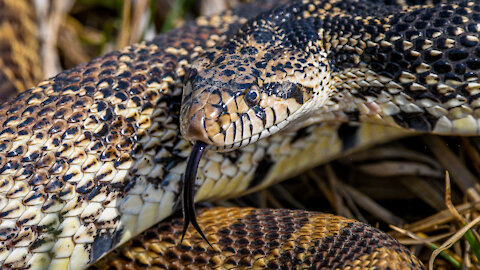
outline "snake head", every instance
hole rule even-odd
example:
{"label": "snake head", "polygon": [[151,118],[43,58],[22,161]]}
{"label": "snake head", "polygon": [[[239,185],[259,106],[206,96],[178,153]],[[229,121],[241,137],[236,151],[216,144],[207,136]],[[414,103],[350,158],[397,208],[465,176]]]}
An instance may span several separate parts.
{"label": "snake head", "polygon": [[323,101],[318,100],[326,98],[325,91],[329,77],[329,66],[325,56],[318,52],[318,45],[311,43],[309,48],[304,47],[300,48],[293,46],[292,42],[285,44],[285,40],[277,41],[273,39],[273,35],[260,27],[260,32],[243,30],[230,40],[208,50],[191,65],[185,79],[180,123],[182,135],[190,141],[203,141],[216,151],[224,151],[245,146],[260,139],[271,135],[285,128],[296,124],[300,118],[307,118],[313,107],[322,105]]}

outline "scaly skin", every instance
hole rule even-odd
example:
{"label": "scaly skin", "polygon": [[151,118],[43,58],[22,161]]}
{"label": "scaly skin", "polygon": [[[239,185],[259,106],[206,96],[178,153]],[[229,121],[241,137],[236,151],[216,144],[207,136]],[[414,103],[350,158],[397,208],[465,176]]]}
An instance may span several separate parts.
{"label": "scaly skin", "polygon": [[379,123],[417,131],[448,135],[478,135],[480,131],[480,79],[478,73],[480,69],[480,42],[478,36],[480,29],[480,3],[473,1],[462,1],[428,7],[422,6],[395,7],[360,1],[322,1],[296,1],[277,10],[250,20],[231,38],[206,51],[204,55],[193,62],[186,83],[181,119],[182,134],[191,141],[204,141],[213,149],[225,150],[242,147],[285,129],[296,129],[316,122],[337,121]]}
{"label": "scaly skin", "polygon": [[212,252],[207,245],[194,230],[190,231],[183,247],[175,244],[182,231],[182,219],[178,217],[164,221],[123,246],[97,263],[92,269],[150,269],[154,268],[165,269],[180,269],[189,267],[201,269],[305,269],[309,268],[320,269],[366,269],[370,268],[381,269],[422,269],[421,265],[415,257],[395,240],[377,229],[354,220],[331,215],[299,210],[238,208],[215,208],[200,211],[199,220],[211,242],[220,253]]}
{"label": "scaly skin", "polygon": [[[263,3],[244,7],[208,19],[202,18],[191,24],[158,37],[154,41],[130,46],[64,72],[21,94],[11,102],[0,107],[0,263],[3,268],[32,268],[81,269],[94,262],[108,252],[171,214],[179,204],[180,183],[191,144],[180,136],[179,113],[185,67],[207,48],[222,40],[250,16],[269,9],[272,4]],[[336,122],[314,125],[297,132],[281,134],[229,154],[209,152],[201,162],[197,183],[196,201],[237,195],[266,186],[333,158],[346,151],[353,145],[357,148],[411,134],[394,128],[370,125],[354,128],[352,133],[342,134],[340,127],[344,124]]]}

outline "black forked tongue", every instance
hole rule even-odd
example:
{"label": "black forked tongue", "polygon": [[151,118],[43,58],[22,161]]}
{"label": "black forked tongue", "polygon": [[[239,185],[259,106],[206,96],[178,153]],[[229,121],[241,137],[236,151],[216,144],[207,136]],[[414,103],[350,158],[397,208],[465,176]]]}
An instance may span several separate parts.
{"label": "black forked tongue", "polygon": [[181,240],[182,244],[185,235],[190,223],[192,224],[195,229],[200,235],[210,246],[213,250],[213,246],[209,242],[203,233],[196,219],[195,210],[194,200],[195,182],[199,163],[202,156],[205,150],[206,146],[204,142],[197,141],[194,145],[191,153],[187,163],[186,171],[184,175],[183,190],[183,210],[184,222],[182,235]]}

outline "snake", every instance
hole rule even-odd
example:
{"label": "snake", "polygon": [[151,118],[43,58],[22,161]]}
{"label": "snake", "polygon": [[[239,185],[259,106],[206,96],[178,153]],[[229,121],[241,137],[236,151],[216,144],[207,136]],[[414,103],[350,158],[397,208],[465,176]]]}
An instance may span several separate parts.
{"label": "snake", "polygon": [[[444,135],[477,135],[479,122],[478,39],[480,6],[473,0],[424,5],[385,5],[375,1],[303,0],[299,1],[265,1],[242,5],[211,17],[203,17],[155,38],[99,57],[43,81],[0,106],[0,261],[4,269],[82,269],[98,261],[116,247],[126,244],[116,258],[106,256],[96,268],[257,268],[422,269],[422,265],[411,253],[392,238],[370,226],[356,221],[326,214],[287,210],[216,208],[199,211],[198,222],[192,202],[237,196],[261,189],[346,153],[398,138],[427,132]],[[184,224],[179,216],[156,225],[181,207],[183,186],[185,218],[198,226],[197,230],[184,230]],[[203,231],[206,241],[197,233]]]}

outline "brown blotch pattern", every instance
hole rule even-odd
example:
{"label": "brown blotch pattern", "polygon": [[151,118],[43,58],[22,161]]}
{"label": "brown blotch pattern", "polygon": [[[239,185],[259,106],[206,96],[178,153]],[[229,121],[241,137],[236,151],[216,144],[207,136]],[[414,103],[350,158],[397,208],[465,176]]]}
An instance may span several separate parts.
{"label": "brown blotch pattern", "polygon": [[181,217],[175,217],[143,233],[136,239],[127,243],[111,254],[97,263],[92,269],[148,269],[152,268],[167,269],[266,269],[363,269],[371,267],[377,269],[422,269],[421,263],[404,247],[392,238],[376,229],[357,221],[332,215],[295,210],[283,210],[240,208],[215,208],[202,210],[198,220],[207,237],[214,247],[214,252],[194,230],[188,230],[183,245],[176,245],[176,241],[181,234],[183,223]]}

